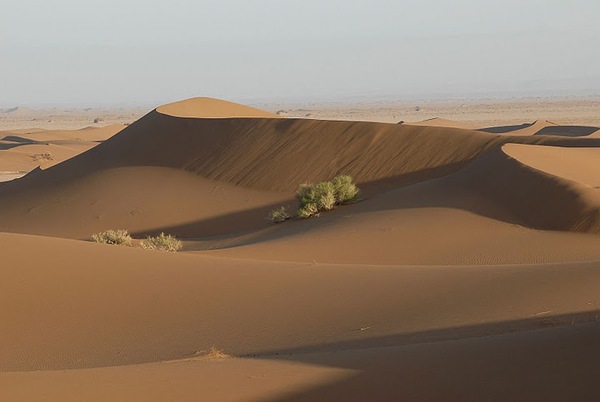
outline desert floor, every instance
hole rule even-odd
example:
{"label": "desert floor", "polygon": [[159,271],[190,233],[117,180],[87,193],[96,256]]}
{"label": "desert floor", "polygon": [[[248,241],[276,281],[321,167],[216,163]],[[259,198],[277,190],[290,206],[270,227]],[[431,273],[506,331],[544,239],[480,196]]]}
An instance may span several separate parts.
{"label": "desert floor", "polygon": [[[195,98],[150,109],[0,109],[0,239],[2,246],[0,293],[0,400],[325,401],[532,401],[599,401],[600,336],[600,99],[520,99],[245,106],[208,98]],[[340,174],[352,176],[362,191],[356,201],[308,219],[293,217],[277,225],[266,220],[269,211],[284,205],[294,215],[298,185],[331,179]],[[137,241],[164,231],[183,241],[183,249],[176,253],[141,249]],[[115,246],[90,242],[91,235],[109,229],[126,229],[134,236],[134,246]]]}

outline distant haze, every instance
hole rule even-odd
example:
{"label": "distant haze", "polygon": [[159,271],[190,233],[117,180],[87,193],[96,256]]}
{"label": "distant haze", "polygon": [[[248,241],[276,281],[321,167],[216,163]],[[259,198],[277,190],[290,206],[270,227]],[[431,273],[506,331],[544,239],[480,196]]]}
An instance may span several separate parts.
{"label": "distant haze", "polygon": [[571,95],[600,95],[600,2],[596,0],[363,0],[197,0],[90,0],[7,0],[2,3],[0,14],[0,107],[62,105],[67,106],[152,105],[194,96],[208,96],[244,102],[344,101],[359,100]]}

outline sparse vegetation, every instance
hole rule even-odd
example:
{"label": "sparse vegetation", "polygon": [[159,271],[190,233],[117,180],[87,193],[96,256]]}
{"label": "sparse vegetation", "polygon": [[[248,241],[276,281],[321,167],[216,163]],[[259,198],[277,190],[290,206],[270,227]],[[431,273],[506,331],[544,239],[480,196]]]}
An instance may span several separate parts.
{"label": "sparse vegetation", "polygon": [[130,246],[132,243],[132,239],[127,230],[120,229],[118,230],[108,230],[92,235],[92,240],[97,243],[116,245],[121,245]]}
{"label": "sparse vegetation", "polygon": [[214,345],[207,351],[203,350],[201,351],[197,351],[196,354],[197,355],[203,360],[212,361],[216,361],[228,359],[231,359],[232,357],[224,352],[224,351],[219,349],[215,346]]}
{"label": "sparse vegetation", "polygon": [[356,198],[359,194],[359,190],[353,182],[351,176],[338,176],[331,181],[327,181],[314,184],[302,184],[299,188],[296,195],[299,205],[297,213],[300,218],[307,218],[316,215],[321,211],[325,211],[333,209],[337,205],[347,203]]}
{"label": "sparse vegetation", "polygon": [[279,223],[283,222],[291,217],[286,207],[285,206],[281,206],[281,207],[273,210],[269,212],[268,218],[271,222],[275,223]]}
{"label": "sparse vegetation", "polygon": [[140,242],[140,246],[145,249],[157,250],[173,252],[180,250],[183,246],[182,242],[173,236],[162,233],[157,236],[149,236],[144,240]]}
{"label": "sparse vegetation", "polygon": [[54,157],[49,153],[37,153],[39,154],[34,154],[32,158],[33,158],[34,161],[38,161],[49,160],[49,161],[54,160]]}

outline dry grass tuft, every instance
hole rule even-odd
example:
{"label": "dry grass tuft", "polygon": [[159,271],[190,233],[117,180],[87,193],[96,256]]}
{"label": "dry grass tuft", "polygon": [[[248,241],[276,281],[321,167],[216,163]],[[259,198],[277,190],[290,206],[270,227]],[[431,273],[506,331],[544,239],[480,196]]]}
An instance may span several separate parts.
{"label": "dry grass tuft", "polygon": [[116,230],[108,230],[92,235],[91,240],[97,243],[116,245],[121,245],[130,246],[132,243],[132,239],[127,230],[121,229]]}
{"label": "dry grass tuft", "polygon": [[281,223],[288,219],[291,217],[286,207],[285,206],[281,206],[281,207],[273,210],[269,212],[268,218],[271,222],[276,223]]}
{"label": "dry grass tuft", "polygon": [[317,215],[322,211],[327,211],[333,209],[338,205],[347,203],[357,198],[359,194],[358,188],[352,181],[351,176],[338,176],[331,181],[327,181],[314,184],[302,184],[298,189],[296,197],[299,202],[297,213],[299,217],[306,218]]}
{"label": "dry grass tuft", "polygon": [[166,251],[173,252],[179,251],[183,246],[182,242],[171,235],[166,235],[162,232],[160,235],[152,237],[153,236],[149,236],[144,240],[140,242],[140,246],[145,249]]}

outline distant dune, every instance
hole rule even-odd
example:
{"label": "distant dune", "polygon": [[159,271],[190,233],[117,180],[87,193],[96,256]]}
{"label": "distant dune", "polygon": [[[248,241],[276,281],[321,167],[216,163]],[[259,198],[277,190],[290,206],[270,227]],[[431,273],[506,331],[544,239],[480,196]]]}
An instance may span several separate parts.
{"label": "distant dune", "polygon": [[[0,184],[0,242],[3,246],[0,288],[0,387],[7,400],[263,400],[267,401],[398,400],[596,400],[600,325],[600,139],[596,128],[539,121],[529,124],[477,129],[468,124],[442,119],[406,124],[286,118],[246,106],[208,98],[195,98],[158,107],[131,124],[73,130],[13,130],[0,132],[0,173],[28,172],[24,177]],[[292,213],[296,207],[295,192],[300,184],[328,180],[340,174],[351,175],[361,189],[360,199],[309,219],[293,218],[276,225],[266,219],[270,209],[286,205]],[[184,252],[172,253],[89,243],[91,234],[107,229],[127,229],[138,239],[164,231],[182,239]]]}

